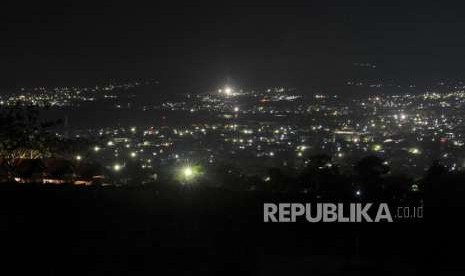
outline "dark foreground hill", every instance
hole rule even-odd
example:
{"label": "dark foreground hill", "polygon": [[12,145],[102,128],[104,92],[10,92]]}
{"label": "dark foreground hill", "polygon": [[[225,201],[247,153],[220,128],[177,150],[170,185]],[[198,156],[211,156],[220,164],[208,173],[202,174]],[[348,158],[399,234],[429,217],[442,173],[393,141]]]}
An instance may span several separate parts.
{"label": "dark foreground hill", "polygon": [[463,207],[425,207],[425,219],[411,222],[367,224],[320,223],[270,224],[263,223],[262,202],[305,202],[305,197],[299,196],[262,194],[250,192],[234,192],[216,189],[180,190],[158,190],[154,188],[93,188],[26,186],[4,184],[0,189],[0,228],[2,249],[1,268],[3,275],[23,275],[27,270],[42,275],[222,275],[372,275],[418,275],[429,273],[442,273],[446,275],[463,275],[464,268],[461,251],[464,245],[464,235],[460,223],[463,217]]}

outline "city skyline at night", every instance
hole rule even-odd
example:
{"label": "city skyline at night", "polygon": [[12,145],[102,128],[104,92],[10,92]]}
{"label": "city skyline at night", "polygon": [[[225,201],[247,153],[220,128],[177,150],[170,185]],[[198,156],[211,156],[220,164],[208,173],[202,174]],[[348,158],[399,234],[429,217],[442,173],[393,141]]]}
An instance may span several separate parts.
{"label": "city skyline at night", "polygon": [[305,0],[287,1],[72,1],[38,1],[31,3],[9,1],[0,7],[0,243],[5,254],[0,260],[1,275],[79,275],[299,275],[463,275],[464,230],[461,221],[465,212],[465,19],[462,2]]}

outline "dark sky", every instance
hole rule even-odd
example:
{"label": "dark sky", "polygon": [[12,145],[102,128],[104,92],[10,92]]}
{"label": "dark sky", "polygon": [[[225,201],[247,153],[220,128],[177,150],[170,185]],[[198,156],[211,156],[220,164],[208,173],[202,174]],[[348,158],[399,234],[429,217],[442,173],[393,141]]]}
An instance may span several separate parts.
{"label": "dark sky", "polygon": [[0,8],[0,30],[1,87],[14,87],[40,85],[48,86],[70,84],[81,85],[110,80],[122,80],[136,78],[154,78],[181,88],[204,89],[215,87],[228,79],[237,85],[250,86],[277,85],[312,86],[325,85],[351,76],[352,62],[366,62],[377,63],[380,77],[427,80],[437,78],[462,78],[465,61],[465,5],[452,5],[440,0],[434,5],[419,1],[262,1],[232,1],[201,2],[153,1],[144,3],[135,1],[62,1],[58,3],[15,1]]}

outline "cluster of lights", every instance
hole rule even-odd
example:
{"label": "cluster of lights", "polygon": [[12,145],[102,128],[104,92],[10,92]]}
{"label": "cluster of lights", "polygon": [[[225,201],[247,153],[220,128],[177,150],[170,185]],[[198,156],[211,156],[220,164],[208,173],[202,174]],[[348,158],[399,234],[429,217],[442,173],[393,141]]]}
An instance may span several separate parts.
{"label": "cluster of lights", "polygon": [[220,89],[217,91],[221,94],[223,94],[227,96],[231,96],[235,93],[234,92],[233,88],[232,88],[228,86],[227,85],[224,89]]}
{"label": "cluster of lights", "polygon": [[[313,114],[318,110],[318,115],[329,120],[316,118],[304,126],[296,124],[282,124],[271,122],[254,124],[238,123],[238,120],[231,120],[226,124],[221,123],[209,124],[194,124],[182,130],[165,127],[140,131],[136,127],[108,129],[100,129],[98,133],[104,139],[112,139],[92,148],[94,152],[102,151],[100,155],[94,154],[88,157],[106,158],[107,153],[114,154],[115,159],[106,164],[115,171],[119,171],[123,166],[117,164],[112,166],[114,161],[124,157],[135,158],[140,161],[146,158],[140,149],[144,147],[151,157],[174,159],[178,162],[192,157],[194,151],[188,152],[177,152],[176,144],[182,139],[201,139],[202,135],[210,134],[222,141],[232,144],[218,151],[213,147],[209,148],[217,157],[226,152],[234,154],[240,149],[250,148],[257,157],[265,156],[272,157],[277,153],[292,152],[294,156],[301,157],[312,154],[305,150],[309,147],[313,150],[325,150],[337,148],[334,157],[350,158],[364,152],[395,152],[396,146],[412,155],[424,154],[426,158],[430,152],[420,150],[421,144],[416,145],[414,141],[439,141],[461,148],[464,144],[460,131],[453,131],[462,122],[460,116],[447,114],[436,117],[428,113],[428,107],[438,107],[437,101],[431,101],[430,105],[414,102],[415,96],[384,96],[369,99],[354,105],[337,103],[332,105],[333,97],[321,96],[314,105],[302,104],[296,108]],[[261,94],[257,99],[260,105],[249,108],[249,104],[241,104],[240,97],[229,98],[223,96],[252,95],[241,91],[237,94],[230,86],[219,90],[220,96],[210,92],[208,100],[214,110],[219,110],[233,118],[240,117],[231,113],[249,114],[264,107],[272,114],[283,114],[285,110],[273,107],[273,101],[281,99],[290,99],[285,95],[275,96]],[[447,97],[441,94],[430,96],[434,98],[439,97],[444,101],[450,100],[453,106],[459,106],[453,100],[465,102],[465,92],[462,97],[457,94]],[[178,174],[185,180],[196,178],[196,170],[189,165]],[[187,102],[187,110],[201,110],[196,104]],[[74,157],[79,162],[84,156],[87,162],[88,155],[83,153]],[[137,139],[136,134],[143,135],[143,139]],[[352,113],[361,117],[353,117],[349,117]],[[408,135],[415,135],[411,141]],[[148,166],[144,160],[142,166]],[[411,148],[405,144],[415,145]],[[348,114],[348,117],[339,116]],[[337,119],[332,115],[338,115]]]}

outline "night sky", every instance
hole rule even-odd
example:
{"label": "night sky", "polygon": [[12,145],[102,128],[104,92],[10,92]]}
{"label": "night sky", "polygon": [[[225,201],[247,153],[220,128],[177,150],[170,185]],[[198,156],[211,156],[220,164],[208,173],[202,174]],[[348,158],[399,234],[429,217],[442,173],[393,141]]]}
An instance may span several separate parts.
{"label": "night sky", "polygon": [[85,85],[112,80],[120,81],[137,78],[157,79],[181,89],[211,89],[227,81],[239,86],[289,85],[299,87],[320,87],[344,80],[352,75],[354,62],[376,63],[379,77],[422,81],[443,78],[464,78],[463,69],[465,58],[465,24],[464,7],[437,1],[435,6],[421,1],[341,1],[225,1],[213,3],[202,2],[156,1],[142,3],[134,1],[63,1],[56,3],[15,1],[0,8],[0,30],[1,87],[72,85]]}

